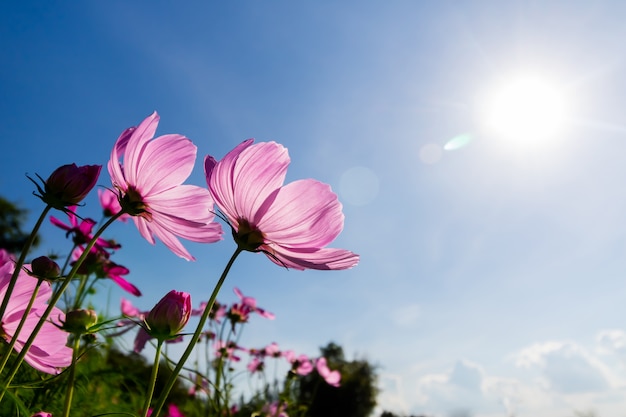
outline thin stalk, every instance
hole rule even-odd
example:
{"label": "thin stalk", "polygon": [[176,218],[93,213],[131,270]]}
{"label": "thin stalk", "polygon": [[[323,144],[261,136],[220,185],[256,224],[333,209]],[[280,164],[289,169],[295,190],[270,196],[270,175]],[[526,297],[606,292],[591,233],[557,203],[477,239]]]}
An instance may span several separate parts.
{"label": "thin stalk", "polygon": [[71,366],[69,370],[64,408],[63,417],[69,417],[73,395],[74,389],[75,378],[76,368],[76,362],[77,362],[80,344],[80,334],[74,334],[74,342],[72,348],[73,349],[72,362]]}
{"label": "thin stalk", "polygon": [[77,271],[87,257],[89,252],[105,229],[124,213],[121,211],[109,219],[94,235],[92,239],[87,245],[84,251],[74,265],[58,290],[53,295],[48,304],[47,308],[24,345],[21,351],[18,355],[15,362],[10,370],[7,378],[4,382],[0,394],[0,401],[1,401],[12,380],[15,376],[25,357],[28,351],[32,345],[38,333],[43,326],[59,299],[70,284]]}
{"label": "thin stalk", "polygon": [[227,264],[219,279],[201,316],[195,332],[194,333],[187,347],[166,383],[164,390],[161,394],[158,402],[153,411],[152,417],[158,417],[159,414],[164,405],[165,401],[175,382],[177,377],[194,348],[202,332],[202,330],[209,316],[221,287],[224,282],[229,271],[237,257],[244,249],[237,247]]}
{"label": "thin stalk", "polygon": [[158,374],[158,370],[160,361],[160,357],[163,341],[164,340],[158,339],[156,350],[154,363],[152,369],[151,375],[148,388],[147,394],[144,405],[143,412],[143,417],[147,417],[149,412],[150,403],[151,403]]}
{"label": "thin stalk", "polygon": [[37,296],[41,285],[43,281],[39,278],[28,304],[18,325],[16,329],[6,350],[6,354],[2,358],[0,365],[0,375],[5,367],[9,357],[17,342],[19,333],[20,333],[31,310],[35,300]]}
{"label": "thin stalk", "polygon": [[31,232],[31,233],[23,248],[19,258],[15,266],[15,269],[5,293],[4,298],[0,307],[0,318],[4,317],[5,312],[10,298],[15,286],[20,271],[24,263],[26,257],[36,237],[38,231],[42,223],[52,206],[47,205],[42,212]]}

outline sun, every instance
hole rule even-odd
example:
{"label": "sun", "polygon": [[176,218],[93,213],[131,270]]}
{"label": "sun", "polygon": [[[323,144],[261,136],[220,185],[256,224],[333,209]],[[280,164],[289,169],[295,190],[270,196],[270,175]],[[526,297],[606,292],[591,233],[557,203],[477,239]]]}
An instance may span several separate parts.
{"label": "sun", "polygon": [[565,125],[566,111],[566,100],[562,91],[555,82],[535,75],[524,75],[510,78],[494,88],[486,101],[483,115],[484,123],[489,132],[501,138],[515,141],[524,144],[539,144],[557,137]]}

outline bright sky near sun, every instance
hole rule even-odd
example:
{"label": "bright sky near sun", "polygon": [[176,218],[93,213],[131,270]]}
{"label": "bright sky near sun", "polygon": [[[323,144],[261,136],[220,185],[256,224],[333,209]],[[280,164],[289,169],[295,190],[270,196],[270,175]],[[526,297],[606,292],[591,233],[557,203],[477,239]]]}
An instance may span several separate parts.
{"label": "bright sky near sun", "polygon": [[[403,414],[541,417],[566,416],[592,411],[603,417],[623,416],[626,409],[626,158],[626,24],[626,1],[516,1],[432,2],[405,1],[147,2],[1,2],[0,7],[0,140],[0,194],[30,209],[30,225],[42,209],[25,174],[46,176],[61,163],[105,164],[118,133],[157,110],[162,118],[157,134],[183,133],[198,146],[198,162],[189,182],[205,186],[200,160],[207,154],[220,158],[244,139],[274,140],[288,147],[292,162],[287,179],[315,178],[330,184],[344,203],[345,228],[333,245],[361,254],[361,264],[349,271],[323,272],[282,270],[261,255],[244,254],[231,272],[219,299],[232,302],[234,285],[277,316],[275,321],[255,320],[245,331],[246,340],[258,346],[272,342],[311,355],[331,340],[342,345],[349,357],[365,358],[379,366],[380,408]],[[151,247],[132,225],[117,224],[107,234],[123,244],[115,260],[131,269],[128,279],[145,293],[132,303],[146,310],[171,289],[191,292],[195,305],[206,299],[235,245],[229,237],[214,245],[185,244],[198,261],[180,260],[160,243]],[[45,224],[42,248],[60,253],[69,249],[61,232]],[[102,286],[100,299],[116,315],[122,290]],[[93,217],[100,215],[95,197],[83,209]],[[98,184],[111,185],[105,169]]]}

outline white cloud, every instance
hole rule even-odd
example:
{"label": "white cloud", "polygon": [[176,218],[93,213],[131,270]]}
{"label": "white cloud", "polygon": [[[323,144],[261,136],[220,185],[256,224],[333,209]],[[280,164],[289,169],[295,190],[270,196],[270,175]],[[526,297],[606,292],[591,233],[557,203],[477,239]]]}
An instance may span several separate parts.
{"label": "white cloud", "polygon": [[598,333],[596,337],[596,341],[598,345],[598,352],[602,354],[610,354],[610,353],[622,355],[626,354],[626,332],[618,329],[613,329],[609,330],[603,330]]}
{"label": "white cloud", "polygon": [[535,367],[541,370],[542,379],[548,389],[558,393],[566,394],[596,393],[605,391],[617,384],[618,379],[604,363],[585,349],[574,342],[549,341],[542,343],[538,343],[524,349],[515,355],[515,362],[517,366],[526,368]]}
{"label": "white cloud", "polygon": [[417,412],[434,412],[446,415],[453,413],[469,413],[473,415],[478,412],[483,413],[500,413],[508,411],[506,401],[502,395],[501,390],[496,389],[493,380],[486,375],[484,369],[479,365],[467,360],[458,360],[450,370],[444,373],[425,375],[419,379],[416,391],[416,401],[424,408]]}

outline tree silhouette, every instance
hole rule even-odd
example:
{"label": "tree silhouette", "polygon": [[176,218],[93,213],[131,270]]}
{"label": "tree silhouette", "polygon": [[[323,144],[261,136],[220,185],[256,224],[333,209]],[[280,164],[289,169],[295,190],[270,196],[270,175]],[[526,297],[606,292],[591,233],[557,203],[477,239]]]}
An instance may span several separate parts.
{"label": "tree silhouette", "polygon": [[377,393],[375,367],[365,360],[346,360],[342,348],[338,345],[331,342],[325,347],[321,348],[321,353],[326,359],[330,369],[337,370],[341,373],[341,382],[339,388],[328,385],[322,377],[315,371],[302,378],[299,383],[298,402],[308,405],[306,415],[308,417],[365,417],[371,414],[376,404]]}
{"label": "tree silhouette", "polygon": [[[11,253],[19,253],[22,249],[30,234],[22,231],[22,228],[28,214],[28,210],[22,208],[0,196],[0,248],[4,249]],[[37,246],[38,241],[37,237],[32,246]]]}

